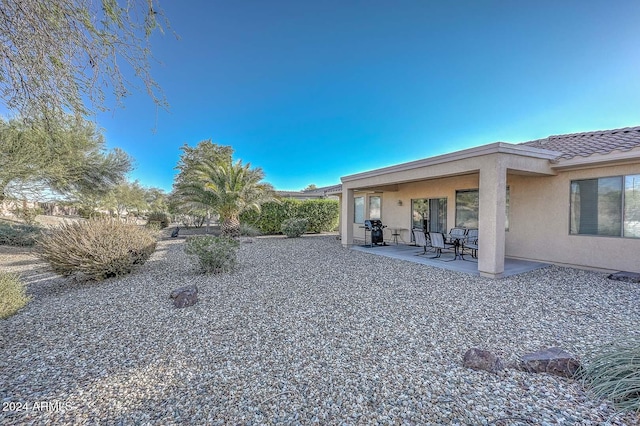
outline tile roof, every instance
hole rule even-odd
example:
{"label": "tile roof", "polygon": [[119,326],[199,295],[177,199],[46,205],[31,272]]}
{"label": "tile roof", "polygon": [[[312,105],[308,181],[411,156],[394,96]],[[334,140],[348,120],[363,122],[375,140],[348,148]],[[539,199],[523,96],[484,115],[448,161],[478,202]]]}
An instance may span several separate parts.
{"label": "tile roof", "polygon": [[578,156],[587,157],[595,153],[606,154],[616,151],[628,151],[632,149],[640,147],[640,126],[610,130],[596,131],[550,136],[546,138],[522,143],[519,145],[526,145],[531,147],[561,152],[562,154],[557,159],[570,159]]}

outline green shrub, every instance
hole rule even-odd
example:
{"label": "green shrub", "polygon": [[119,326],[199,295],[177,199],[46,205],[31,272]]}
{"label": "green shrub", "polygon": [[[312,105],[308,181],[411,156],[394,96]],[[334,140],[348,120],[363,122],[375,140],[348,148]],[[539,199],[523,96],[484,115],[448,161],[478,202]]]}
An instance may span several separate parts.
{"label": "green shrub", "polygon": [[282,233],[286,235],[291,238],[299,237],[306,231],[308,224],[308,220],[303,218],[292,218],[284,221],[281,227]]}
{"label": "green shrub", "polygon": [[158,224],[155,226],[159,226],[160,230],[168,227],[170,223],[170,218],[166,213],[162,212],[153,212],[148,215],[147,224],[149,225]]}
{"label": "green shrub", "polygon": [[197,256],[200,269],[205,272],[217,273],[228,272],[232,271],[237,266],[237,253],[239,246],[239,242],[235,239],[224,237],[218,237],[206,235],[204,236],[191,236],[187,238],[185,245],[185,251],[187,254]]}
{"label": "green shrub", "polygon": [[92,280],[98,280],[130,273],[136,265],[143,264],[155,250],[156,239],[152,232],[136,225],[128,224],[112,219],[94,219],[86,221],[81,221],[64,224],[42,235],[38,240],[37,247],[39,256],[50,264],[54,272],[66,276],[73,275]]}
{"label": "green shrub", "polygon": [[581,372],[581,376],[584,382],[589,385],[597,398],[607,398],[613,402],[617,408],[623,411],[631,411],[640,412],[640,340],[635,339],[627,342],[614,345],[605,352],[594,357]]}
{"label": "green shrub", "polygon": [[295,217],[299,200],[291,199],[284,199],[277,202],[269,202],[262,204],[260,213],[253,211],[243,213],[240,218],[241,222],[247,223],[252,225],[259,229],[264,234],[279,234],[281,231],[282,222],[287,219]]}
{"label": "green shrub", "polygon": [[26,294],[24,285],[16,274],[0,272],[0,318],[5,319],[11,316],[28,303],[30,299]]}
{"label": "green shrub", "polygon": [[263,204],[260,213],[254,212],[249,212],[241,214],[241,222],[249,223],[257,228],[264,234],[277,234],[281,232],[282,224],[286,219],[297,218],[304,218],[308,220],[308,227],[307,231],[316,233],[335,230],[338,224],[339,212],[339,205],[337,200],[329,200],[325,199],[309,200],[284,199],[277,202],[271,202]]}
{"label": "green shrub", "polygon": [[240,234],[241,236],[254,237],[261,235],[261,232],[255,227],[241,222],[240,227]]}
{"label": "green shrub", "polygon": [[308,220],[308,225],[307,232],[316,233],[332,231],[336,229],[338,225],[339,213],[339,205],[336,200],[320,199],[304,200],[298,207],[296,214],[296,217],[304,218]]}
{"label": "green shrub", "polygon": [[37,238],[41,231],[39,226],[19,224],[11,224],[0,222],[0,245],[19,246],[25,247],[34,245]]}

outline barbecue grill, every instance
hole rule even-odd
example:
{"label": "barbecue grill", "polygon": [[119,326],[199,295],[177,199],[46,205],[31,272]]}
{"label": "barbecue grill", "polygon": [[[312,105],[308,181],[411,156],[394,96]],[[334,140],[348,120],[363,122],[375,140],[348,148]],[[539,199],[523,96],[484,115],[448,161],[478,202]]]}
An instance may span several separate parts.
{"label": "barbecue grill", "polygon": [[385,228],[382,223],[380,219],[372,219],[370,220],[365,220],[364,224],[365,226],[365,231],[369,231],[371,234],[371,245],[386,245],[383,239],[383,228]]}

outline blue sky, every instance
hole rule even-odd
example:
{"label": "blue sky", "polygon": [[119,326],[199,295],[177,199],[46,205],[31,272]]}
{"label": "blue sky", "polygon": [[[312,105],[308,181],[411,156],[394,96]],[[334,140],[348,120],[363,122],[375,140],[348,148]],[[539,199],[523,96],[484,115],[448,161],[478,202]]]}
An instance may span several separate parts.
{"label": "blue sky", "polygon": [[235,148],[235,157],[264,169],[267,180],[278,189],[299,190],[312,183],[321,186],[338,183],[341,176],[498,141],[520,142],[557,134],[640,125],[640,3],[636,1],[484,1],[480,0],[434,1],[420,0],[380,1],[160,1],[180,40],[167,33],[153,38],[153,52],[160,63],[152,69],[170,104],[170,111],[157,110],[142,90],[125,99],[123,108],[97,116],[110,147],[122,147],[136,159],[136,169],[130,176],[145,185],[170,190],[181,146],[206,139]]}

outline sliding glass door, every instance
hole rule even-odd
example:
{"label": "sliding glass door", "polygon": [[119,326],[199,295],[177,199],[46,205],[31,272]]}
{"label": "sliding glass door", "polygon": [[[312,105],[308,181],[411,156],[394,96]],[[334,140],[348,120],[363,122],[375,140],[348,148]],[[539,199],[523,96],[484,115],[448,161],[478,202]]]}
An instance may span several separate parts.
{"label": "sliding glass door", "polygon": [[424,198],[420,199],[412,199],[412,227],[424,229],[428,232],[446,232],[447,220],[447,198],[435,198],[431,199]]}

